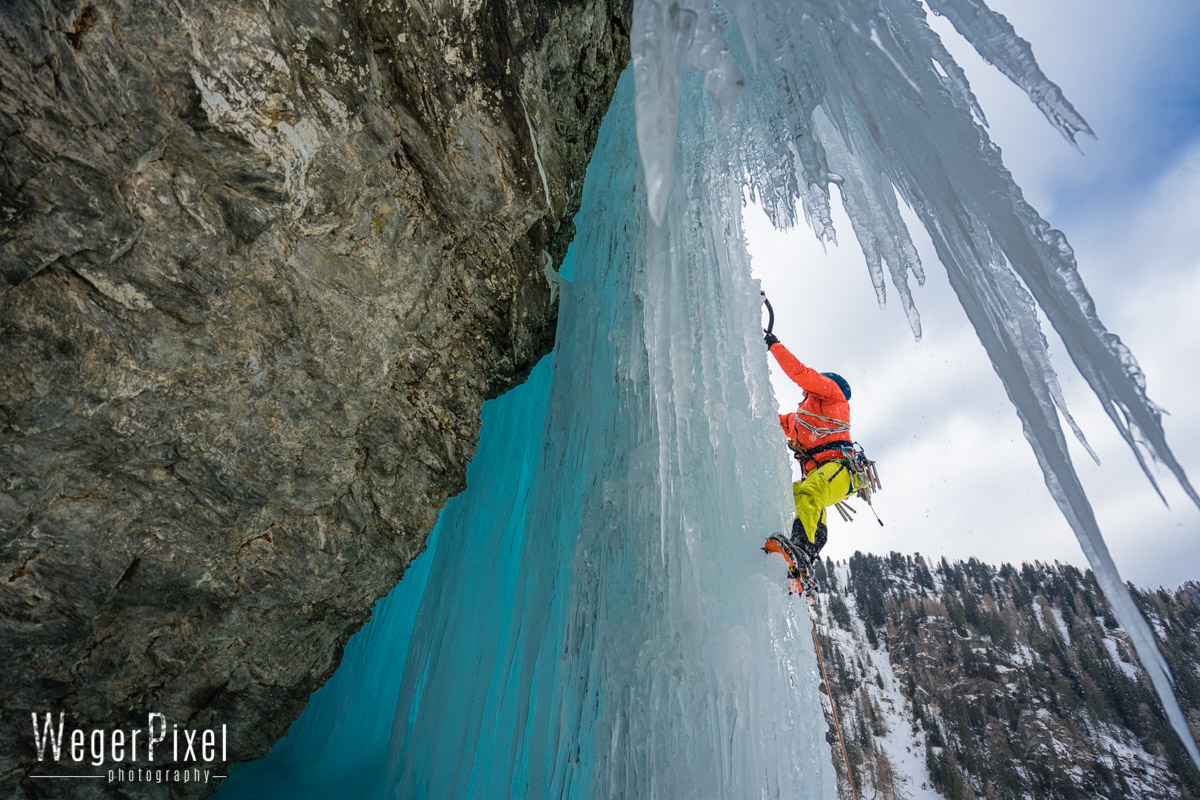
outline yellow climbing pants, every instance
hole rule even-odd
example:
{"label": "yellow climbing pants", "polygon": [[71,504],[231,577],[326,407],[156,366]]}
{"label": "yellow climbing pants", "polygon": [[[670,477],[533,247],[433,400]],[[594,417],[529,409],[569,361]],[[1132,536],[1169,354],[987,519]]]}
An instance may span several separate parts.
{"label": "yellow climbing pants", "polygon": [[813,542],[818,523],[825,522],[825,508],[843,500],[860,487],[855,486],[851,470],[840,461],[829,461],[810,471],[804,479],[793,483],[793,491],[796,515],[801,521],[809,541]]}

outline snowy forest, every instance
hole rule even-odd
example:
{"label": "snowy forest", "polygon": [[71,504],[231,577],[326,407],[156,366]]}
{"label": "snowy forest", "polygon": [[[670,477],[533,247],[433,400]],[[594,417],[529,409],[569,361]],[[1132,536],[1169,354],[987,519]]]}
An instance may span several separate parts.
{"label": "snowy forest", "polygon": [[[819,566],[818,635],[829,662],[829,684],[845,737],[851,768],[861,797],[1048,798],[1067,800],[1134,798],[1192,798],[1200,796],[1200,777],[1160,708],[1127,637],[1098,590],[1093,574],[1066,564],[987,565],[976,560],[950,562],[894,553],[884,556],[857,553],[847,562],[824,562]],[[1179,702],[1194,727],[1200,716],[1200,586],[1191,582],[1174,591],[1130,589],[1135,601],[1154,629],[1160,647],[1175,676]],[[831,761],[840,767],[842,758],[830,718]],[[841,781],[841,797],[851,797],[849,785]]]}

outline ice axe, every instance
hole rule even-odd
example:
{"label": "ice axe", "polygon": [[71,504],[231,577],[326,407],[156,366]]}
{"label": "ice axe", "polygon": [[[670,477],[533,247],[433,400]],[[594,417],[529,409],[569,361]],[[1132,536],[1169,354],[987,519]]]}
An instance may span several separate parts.
{"label": "ice axe", "polygon": [[760,294],[763,298],[763,302],[769,314],[768,325],[764,332],[770,335],[773,331],[774,317],[773,309],[764,291],[760,290]]}

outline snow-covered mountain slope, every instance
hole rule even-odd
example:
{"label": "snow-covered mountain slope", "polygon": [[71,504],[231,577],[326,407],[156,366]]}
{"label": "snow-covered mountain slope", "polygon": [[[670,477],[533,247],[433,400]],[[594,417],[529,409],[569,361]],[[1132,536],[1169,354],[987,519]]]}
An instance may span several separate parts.
{"label": "snow-covered mountain slope", "polygon": [[[830,688],[860,798],[1192,798],[1200,796],[1200,780],[1153,697],[1153,691],[1090,571],[1059,564],[992,567],[976,561],[931,564],[921,557],[856,555],[847,562],[825,562],[818,568],[817,625]],[[1194,732],[1200,722],[1200,585],[1190,582],[1174,592],[1130,590],[1158,637],[1158,645],[1174,673],[1177,694]],[[830,718],[831,759],[844,776],[843,756]],[[843,797],[851,796],[843,776],[839,785]]]}

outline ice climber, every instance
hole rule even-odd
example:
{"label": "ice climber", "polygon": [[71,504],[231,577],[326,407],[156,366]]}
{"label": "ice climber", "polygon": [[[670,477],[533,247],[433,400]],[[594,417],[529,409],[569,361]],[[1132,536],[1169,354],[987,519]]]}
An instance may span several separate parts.
{"label": "ice climber", "polygon": [[810,560],[815,558],[827,541],[826,508],[842,501],[861,488],[861,479],[851,465],[854,454],[854,444],[850,438],[849,402],[851,390],[847,380],[832,372],[819,373],[802,363],[769,331],[763,336],[768,349],[788,377],[805,392],[795,412],[778,415],[780,423],[787,438],[787,442],[801,466],[804,478],[792,484],[796,517],[792,525],[791,540]]}

